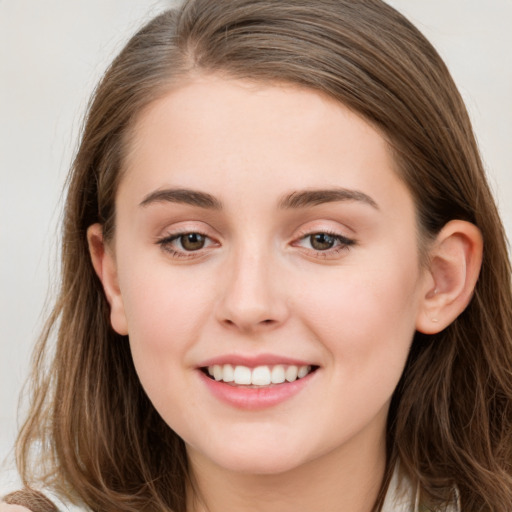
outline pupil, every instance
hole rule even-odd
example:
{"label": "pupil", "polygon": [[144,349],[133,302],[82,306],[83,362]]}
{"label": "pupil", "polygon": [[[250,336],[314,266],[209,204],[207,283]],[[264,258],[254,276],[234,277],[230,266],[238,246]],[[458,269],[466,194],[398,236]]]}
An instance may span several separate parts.
{"label": "pupil", "polygon": [[181,244],[185,250],[194,251],[203,248],[205,242],[205,238],[203,235],[196,233],[189,233],[182,236],[181,239]]}
{"label": "pupil", "polygon": [[335,240],[333,236],[323,233],[319,233],[311,236],[311,244],[314,249],[319,250],[327,250],[333,247]]}

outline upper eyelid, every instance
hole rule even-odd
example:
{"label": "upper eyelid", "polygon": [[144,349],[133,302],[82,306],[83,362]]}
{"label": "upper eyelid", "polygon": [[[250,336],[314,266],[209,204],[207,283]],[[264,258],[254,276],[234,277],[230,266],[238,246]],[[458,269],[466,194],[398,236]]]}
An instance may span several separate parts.
{"label": "upper eyelid", "polygon": [[203,232],[196,230],[186,230],[178,232],[171,233],[161,236],[156,237],[156,244],[161,244],[174,241],[185,235],[194,233],[200,235],[213,242],[216,243],[216,239],[213,237]]}
{"label": "upper eyelid", "polygon": [[202,231],[196,230],[185,230],[183,231],[178,231],[173,233],[169,233],[165,235],[158,237],[160,239],[167,239],[171,240],[176,239],[182,236],[190,234],[197,234],[205,237],[206,238],[212,239],[214,238]]}
{"label": "upper eyelid", "polygon": [[[343,229],[337,228],[339,229],[323,226],[312,226],[314,227],[302,228],[302,227],[297,230],[293,236],[294,239],[301,239],[315,234],[324,233],[334,237],[342,238],[346,240],[350,240],[351,242],[355,242],[356,240],[353,235],[349,235],[345,234]],[[353,230],[347,227],[346,230],[351,231]]]}
{"label": "upper eyelid", "polygon": [[[324,233],[352,244],[358,242],[354,237],[353,229],[338,222],[329,219],[325,219],[320,221],[308,222],[298,228],[294,229],[294,232],[287,236],[290,243],[318,233]],[[193,220],[177,222],[175,227],[170,225],[160,230],[155,236],[155,242],[159,242],[176,239],[183,235],[191,233],[197,233],[217,243],[221,242],[226,238],[213,227],[203,221]],[[330,222],[335,222],[339,227],[326,226],[325,221]]]}
{"label": "upper eyelid", "polygon": [[299,233],[297,237],[298,238],[300,238],[310,236],[316,234],[327,234],[334,237],[340,237],[348,239],[352,238],[336,230],[330,229],[325,229],[319,228],[317,229],[309,229]]}
{"label": "upper eyelid", "polygon": [[[317,232],[312,232],[303,236],[301,236],[295,239],[294,243],[301,241],[310,237],[317,234],[325,234],[339,241],[341,245],[346,247],[356,245],[357,241],[355,239],[346,237],[346,236],[339,234],[332,233],[325,231],[315,231]],[[335,249],[334,247],[321,252],[327,252]],[[311,249],[314,250],[316,249]]]}
{"label": "upper eyelid", "polygon": [[319,216],[316,216],[306,219],[301,223],[299,218],[297,223],[298,227],[293,231],[298,232],[302,232],[306,234],[317,232],[330,232],[342,235],[345,233],[355,233],[354,227],[352,226],[352,222],[349,222],[349,219],[333,217],[329,215],[324,217],[323,215]]}
{"label": "upper eyelid", "polygon": [[[169,225],[159,230],[155,237],[158,240],[165,238],[169,238],[174,236],[178,236],[190,233],[197,233],[210,238],[215,239],[218,234],[215,229],[214,229],[206,223],[199,221],[184,221],[176,223],[178,225],[174,227]],[[202,226],[197,226],[198,222]],[[189,225],[191,224],[197,224],[195,225]]]}
{"label": "upper eyelid", "polygon": [[[357,241],[352,236],[348,236],[336,230],[327,228],[323,228],[298,229],[290,238],[294,240],[302,239],[315,234],[325,233],[331,236],[344,239],[353,242]],[[157,234],[155,238],[157,242],[162,240],[179,238],[180,236],[192,233],[196,233],[213,240],[220,238],[210,234],[207,232],[208,230],[189,228],[181,228],[176,230],[169,230],[161,234]]]}

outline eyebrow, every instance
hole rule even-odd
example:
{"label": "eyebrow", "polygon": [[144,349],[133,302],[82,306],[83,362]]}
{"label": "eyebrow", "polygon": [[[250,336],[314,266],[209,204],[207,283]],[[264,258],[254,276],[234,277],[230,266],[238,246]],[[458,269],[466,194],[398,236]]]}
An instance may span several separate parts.
{"label": "eyebrow", "polygon": [[282,199],[279,204],[280,209],[298,209],[307,207],[320,205],[326,203],[342,201],[355,201],[364,203],[378,210],[380,210],[376,202],[368,195],[360,191],[342,188],[337,188],[333,189],[317,189],[298,191],[293,192]]}
{"label": "eyebrow", "polygon": [[215,197],[207,193],[189,189],[175,188],[173,189],[163,189],[152,192],[146,196],[140,204],[140,206],[146,207],[152,204],[166,202],[186,204],[207,209],[218,210],[222,209],[222,203]]}
{"label": "eyebrow", "polygon": [[[309,190],[295,191],[285,196],[279,203],[279,209],[299,209],[333,202],[344,201],[355,201],[364,203],[378,210],[379,208],[376,202],[368,195],[360,191],[342,188],[337,188],[333,189],[313,189]],[[186,204],[212,210],[221,210],[223,206],[219,200],[210,194],[196,190],[179,188],[171,188],[157,190],[148,194],[139,205],[143,207],[146,207],[152,204],[166,202]]]}

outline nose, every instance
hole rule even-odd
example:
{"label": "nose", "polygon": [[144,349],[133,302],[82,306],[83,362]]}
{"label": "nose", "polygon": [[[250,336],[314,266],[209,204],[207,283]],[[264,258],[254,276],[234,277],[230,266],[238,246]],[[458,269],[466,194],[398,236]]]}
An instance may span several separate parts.
{"label": "nose", "polygon": [[284,323],[288,316],[288,302],[286,298],[286,290],[279,276],[279,271],[268,255],[263,254],[263,252],[247,254],[247,250],[231,260],[225,278],[220,280],[223,284],[220,299],[218,303],[217,314],[218,319],[224,326],[248,333],[254,333],[273,329]]}

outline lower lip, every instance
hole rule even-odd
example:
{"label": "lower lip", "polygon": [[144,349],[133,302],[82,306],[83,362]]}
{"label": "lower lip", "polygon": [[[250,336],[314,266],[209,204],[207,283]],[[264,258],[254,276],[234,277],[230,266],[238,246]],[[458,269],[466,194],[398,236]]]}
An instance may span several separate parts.
{"label": "lower lip", "polygon": [[235,386],[219,381],[214,380],[205,375],[201,370],[198,370],[201,378],[213,395],[222,401],[236,408],[248,410],[259,410],[275,406],[291,398],[296,395],[306,387],[311,382],[318,370],[317,370],[300,379],[293,382],[287,382],[266,387],[255,387]]}

